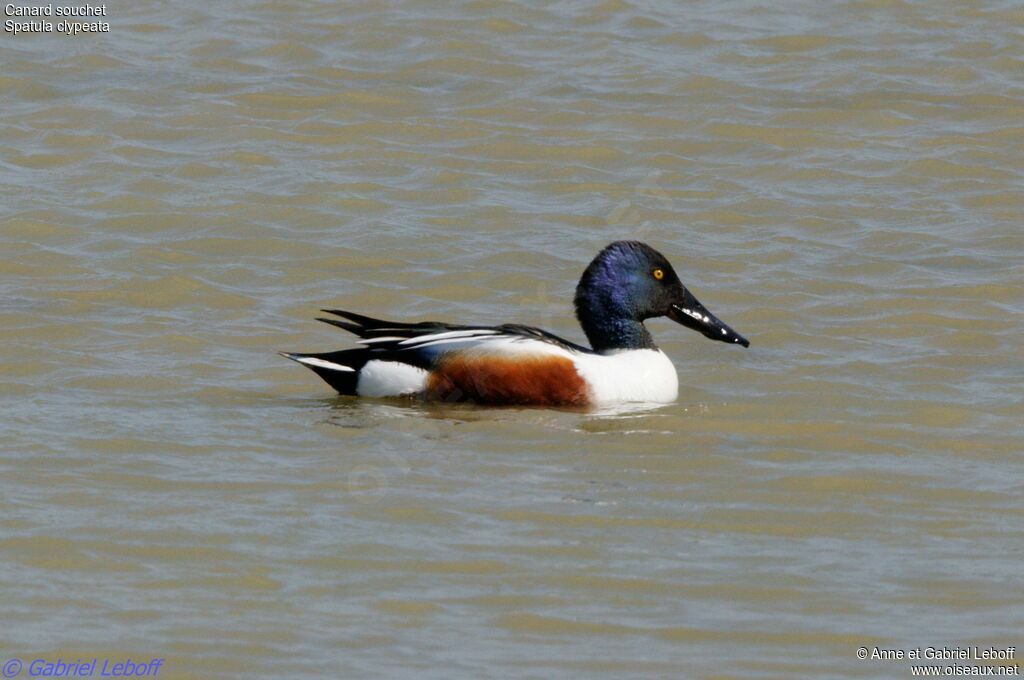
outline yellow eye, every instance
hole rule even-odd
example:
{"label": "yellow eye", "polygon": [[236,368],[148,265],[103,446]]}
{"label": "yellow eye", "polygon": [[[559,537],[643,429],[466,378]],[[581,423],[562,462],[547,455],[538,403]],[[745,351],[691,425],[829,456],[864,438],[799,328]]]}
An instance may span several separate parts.
{"label": "yellow eye", "polygon": [[655,279],[661,281],[664,277],[664,271],[659,268],[653,270],[652,274]]}

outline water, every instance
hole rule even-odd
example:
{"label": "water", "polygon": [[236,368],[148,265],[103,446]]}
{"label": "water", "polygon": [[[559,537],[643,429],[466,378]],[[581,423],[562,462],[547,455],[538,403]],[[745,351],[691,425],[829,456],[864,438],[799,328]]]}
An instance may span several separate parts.
{"label": "water", "polygon": [[[1,657],[167,659],[159,677],[910,677],[909,661],[858,661],[857,647],[1024,646],[1023,410],[1024,98],[1021,7],[1015,2],[676,3],[611,1],[515,5],[503,3],[120,3],[108,5],[109,34],[4,36],[0,46],[0,406]],[[649,411],[607,413],[354,401],[336,398],[315,376],[274,353],[344,348],[350,339],[312,319],[328,305],[394,318],[531,323],[580,341],[570,302],[579,272],[605,243],[639,237],[663,251],[706,306],[753,342],[749,351],[712,342],[662,319],[649,326],[680,372],[679,402]]]}

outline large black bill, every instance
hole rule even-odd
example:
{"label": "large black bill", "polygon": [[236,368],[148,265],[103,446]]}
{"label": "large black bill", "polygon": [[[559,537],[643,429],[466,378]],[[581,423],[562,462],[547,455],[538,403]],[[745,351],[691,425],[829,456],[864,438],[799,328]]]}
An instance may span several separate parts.
{"label": "large black bill", "polygon": [[707,310],[690,292],[686,291],[683,300],[670,306],[667,316],[678,323],[701,333],[710,339],[730,343],[735,343],[749,348],[750,342],[721,321]]}

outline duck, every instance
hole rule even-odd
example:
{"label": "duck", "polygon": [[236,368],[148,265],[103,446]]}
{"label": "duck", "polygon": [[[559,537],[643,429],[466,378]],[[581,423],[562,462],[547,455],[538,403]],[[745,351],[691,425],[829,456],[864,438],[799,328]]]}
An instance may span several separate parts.
{"label": "duck", "polygon": [[664,316],[713,340],[749,348],[750,342],[707,310],[681,281],[666,257],[646,243],[621,239],[603,248],[586,267],[575,290],[574,311],[590,346],[579,345],[540,328],[512,323],[497,325],[465,325],[431,321],[411,322],[387,321],[339,309],[320,310],[332,316],[316,319],[354,334],[360,347],[322,353],[279,352],[283,356],[312,370],[339,394],[373,398],[401,397],[450,402],[474,402],[479,404],[554,407],[589,407],[631,402],[668,403],[678,398],[678,375],[669,357],[657,347],[644,321]]}

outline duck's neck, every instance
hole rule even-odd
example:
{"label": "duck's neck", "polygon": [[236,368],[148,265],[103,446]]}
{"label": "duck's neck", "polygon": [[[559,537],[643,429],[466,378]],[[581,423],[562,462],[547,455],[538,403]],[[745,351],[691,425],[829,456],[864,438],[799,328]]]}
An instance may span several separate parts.
{"label": "duck's neck", "polygon": [[607,352],[619,350],[657,349],[652,337],[642,322],[630,318],[618,316],[609,316],[605,314],[593,314],[588,310],[582,308],[577,310],[577,317],[593,349],[599,352]]}

